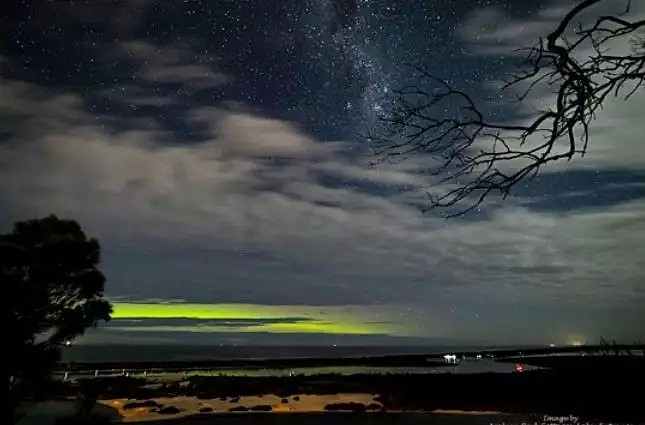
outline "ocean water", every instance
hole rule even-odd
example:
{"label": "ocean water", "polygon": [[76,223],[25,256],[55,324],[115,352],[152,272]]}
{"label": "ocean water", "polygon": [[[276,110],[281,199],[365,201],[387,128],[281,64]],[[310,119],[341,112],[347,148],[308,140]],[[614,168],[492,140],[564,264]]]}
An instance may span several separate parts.
{"label": "ocean water", "polygon": [[[74,345],[63,349],[62,356],[63,361],[91,362],[114,361],[122,362],[145,361],[179,361],[233,359],[270,359],[293,358],[332,358],[416,354],[428,355],[442,353],[449,351],[467,351],[483,349],[482,347],[466,346],[457,347],[437,346],[433,347],[423,346],[288,346],[235,346],[231,345],[217,346],[177,345]],[[496,347],[484,347],[488,350]]]}
{"label": "ocean water", "polygon": [[[468,351],[481,349],[481,347],[401,347],[346,347],[278,346],[207,346],[133,345],[79,345],[64,348],[62,360],[68,362],[100,362],[104,361],[124,363],[142,361],[177,361],[234,359],[325,358],[417,354],[429,355],[444,353],[448,351]],[[321,366],[286,368],[258,368],[252,367],[244,368],[214,367],[209,369],[190,372],[207,375],[248,376],[285,376],[293,374],[304,375],[313,375],[331,373],[347,375],[367,373],[372,374],[394,373],[398,374],[417,373],[427,374],[448,373],[462,374],[483,373],[510,373],[515,371],[515,364],[502,363],[486,358],[461,360],[458,364],[444,367],[380,366]],[[102,370],[99,374],[104,375],[123,373],[122,369],[116,370]],[[144,372],[143,370],[132,370],[127,372],[135,377]],[[536,369],[525,365],[525,370]]]}

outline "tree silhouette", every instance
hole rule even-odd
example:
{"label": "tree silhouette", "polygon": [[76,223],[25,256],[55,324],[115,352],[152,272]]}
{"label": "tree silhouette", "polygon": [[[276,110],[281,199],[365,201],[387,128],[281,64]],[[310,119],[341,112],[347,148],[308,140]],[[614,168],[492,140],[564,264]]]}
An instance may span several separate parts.
{"label": "tree silhouette", "polygon": [[99,261],[100,247],[96,240],[87,237],[76,222],[50,217],[15,223],[12,232],[0,236],[0,280],[2,287],[5,369],[3,398],[5,423],[12,423],[15,405],[26,397],[35,395],[44,379],[48,378],[52,368],[59,357],[60,347],[66,342],[84,333],[86,328],[96,325],[98,320],[110,320],[111,306],[103,297],[105,277],[97,268]]}
{"label": "tree silhouette", "polygon": [[398,161],[416,154],[430,154],[439,160],[439,167],[431,173],[438,176],[437,186],[448,187],[438,195],[429,194],[429,209],[440,207],[456,207],[458,212],[449,215],[458,215],[476,208],[493,191],[505,197],[514,186],[525,179],[534,177],[545,164],[583,154],[587,151],[590,125],[597,113],[609,97],[631,97],[642,88],[645,76],[645,20],[634,20],[630,0],[613,15],[597,15],[587,24],[580,23],[583,13],[594,13],[594,7],[609,0],[584,0],[568,11],[557,27],[527,51],[526,60],[520,71],[504,84],[503,90],[514,89],[518,102],[523,102],[540,87],[554,94],[552,105],[535,112],[518,124],[490,120],[484,110],[478,106],[470,95],[433,75],[423,68],[414,67],[419,84],[408,86],[396,91],[392,112],[381,117],[380,125],[368,136],[380,161]]}

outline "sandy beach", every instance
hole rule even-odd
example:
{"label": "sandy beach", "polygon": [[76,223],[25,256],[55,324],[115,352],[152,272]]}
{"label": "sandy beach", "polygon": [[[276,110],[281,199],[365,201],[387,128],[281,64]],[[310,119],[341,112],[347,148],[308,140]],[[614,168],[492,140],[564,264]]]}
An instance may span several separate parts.
{"label": "sandy beach", "polygon": [[[459,424],[486,425],[497,416],[502,415],[507,419],[515,417],[500,412],[492,411],[437,410],[431,412],[410,410],[388,410],[387,414],[379,414],[380,410],[367,410],[373,414],[352,415],[336,414],[324,410],[326,405],[336,403],[361,403],[367,405],[374,402],[372,394],[362,393],[342,393],[331,395],[300,395],[287,397],[287,402],[283,404],[283,398],[273,395],[239,397],[238,401],[214,399],[201,399],[183,396],[173,397],[163,397],[143,400],[135,399],[121,399],[99,400],[93,411],[93,418],[103,418],[112,423],[170,423],[175,425],[194,424],[211,424],[214,419],[219,423],[231,419],[238,425],[247,423],[254,424],[258,419],[256,415],[271,415],[271,424],[299,424],[314,425],[331,423],[344,424],[362,423],[367,424],[391,423],[404,415],[406,424]],[[55,425],[58,419],[74,417],[78,403],[73,400],[58,400],[35,403],[25,407],[19,425]],[[150,403],[179,409],[178,413],[162,414],[156,412],[153,406],[125,408],[128,403]],[[260,405],[271,405],[271,411],[229,411],[229,409],[242,406],[250,407]]]}
{"label": "sandy beach", "polygon": [[[327,395],[309,395],[301,394],[296,396],[280,397],[273,394],[258,396],[246,396],[237,398],[217,399],[203,399],[183,396],[154,398],[145,400],[123,399],[100,400],[99,403],[117,411],[123,422],[139,422],[156,421],[166,419],[174,419],[201,414],[247,414],[251,412],[259,414],[276,413],[322,413],[326,412],[325,406],[337,403],[360,403],[366,406],[373,405],[367,412],[381,412],[382,404],[374,400],[376,395],[366,393],[340,393]],[[425,412],[407,411],[407,413],[430,413],[442,415],[491,416],[504,414],[498,411],[472,411],[439,409],[431,412]],[[159,408],[148,406],[129,408],[125,405],[129,403],[140,403],[152,400],[160,406],[167,407],[171,406],[178,409],[178,413],[158,413]],[[271,406],[271,411],[252,411],[252,406]],[[235,411],[230,409],[240,408],[242,405],[250,410]]]}
{"label": "sandy beach", "polygon": [[243,406],[250,409],[255,406],[271,406],[270,413],[306,413],[325,412],[325,406],[335,403],[361,403],[366,406],[373,403],[379,406],[374,411],[380,410],[381,404],[374,400],[375,394],[359,393],[340,393],[331,395],[307,395],[303,394],[295,396],[281,397],[271,394],[259,396],[245,396],[237,398],[217,399],[200,399],[196,397],[179,396],[175,397],[165,397],[149,399],[164,407],[172,406],[178,409],[178,413],[158,413],[157,409],[152,406],[126,408],[128,403],[143,402],[148,400],[118,399],[100,400],[99,403],[117,410],[122,417],[124,422],[131,422],[150,421],[162,419],[174,419],[202,413],[206,410],[210,413],[228,413],[232,414],[245,413],[241,408],[239,412],[230,410]]}

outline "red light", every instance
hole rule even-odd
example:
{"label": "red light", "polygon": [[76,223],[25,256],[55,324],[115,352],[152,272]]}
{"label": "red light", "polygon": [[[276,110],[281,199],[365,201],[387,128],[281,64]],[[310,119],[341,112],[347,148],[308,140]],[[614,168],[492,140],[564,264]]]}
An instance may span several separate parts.
{"label": "red light", "polygon": [[524,371],[524,366],[521,364],[516,364],[515,367],[516,372],[520,372],[520,373]]}

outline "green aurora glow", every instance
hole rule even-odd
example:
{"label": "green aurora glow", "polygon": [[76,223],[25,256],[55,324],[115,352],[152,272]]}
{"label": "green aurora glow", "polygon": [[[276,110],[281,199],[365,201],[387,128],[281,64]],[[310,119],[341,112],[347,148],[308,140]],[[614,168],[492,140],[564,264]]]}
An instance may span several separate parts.
{"label": "green aurora glow", "polygon": [[[408,326],[395,320],[398,315],[386,309],[382,311],[371,306],[330,306],[227,304],[165,303],[155,303],[113,302],[113,319],[120,320],[137,319],[137,326],[120,326],[116,329],[128,331],[151,332],[157,331],[164,332],[255,332],[278,333],[306,333],[352,335],[377,335],[412,336]],[[219,326],[210,324],[193,326],[177,325],[150,326],[145,324],[145,319],[181,319],[250,320],[277,319],[277,321],[251,326]],[[279,318],[302,317],[304,320],[279,322]]]}

